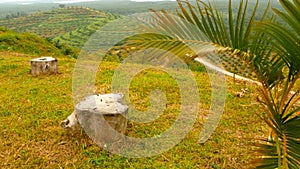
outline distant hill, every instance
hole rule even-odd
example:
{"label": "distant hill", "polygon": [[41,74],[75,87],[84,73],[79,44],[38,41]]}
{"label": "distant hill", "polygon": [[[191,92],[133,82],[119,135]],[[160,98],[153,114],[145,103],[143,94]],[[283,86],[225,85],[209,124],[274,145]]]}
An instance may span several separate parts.
{"label": "distant hill", "polygon": [[106,0],[88,1],[90,2],[77,0],[75,1],[69,1],[65,0],[58,4],[59,0],[37,0],[33,1],[31,0],[20,2],[12,2],[9,0],[9,3],[3,3],[3,0],[0,0],[0,18],[4,18],[7,16],[17,15],[17,13],[24,13],[29,14],[35,12],[41,11],[48,10],[59,7],[60,4],[64,4],[66,6],[83,6],[88,7],[99,10],[116,14],[125,15],[129,15],[135,13],[145,12],[149,12],[149,9],[153,9],[158,10],[160,9],[173,10],[177,7],[177,3],[174,1],[166,1],[144,2],[136,2],[128,0]]}
{"label": "distant hill", "polygon": [[80,28],[88,27],[90,24],[99,25],[103,25],[108,22],[117,18],[118,16],[114,15],[110,13],[104,12],[85,7],[63,7],[65,8],[60,8],[52,10],[44,11],[21,17],[10,19],[4,19],[0,20],[0,25],[8,28],[20,33],[24,32],[28,32],[36,34],[42,37],[53,38],[62,35]]}
{"label": "distant hill", "polygon": [[17,33],[13,31],[3,27],[0,27],[0,51],[6,51],[15,52],[34,55],[39,56],[43,55],[47,55],[56,56],[61,55],[64,53],[63,49],[59,49],[56,47],[50,42],[36,35],[28,33]]}
{"label": "distant hill", "polygon": [[116,14],[123,15],[129,15],[133,14],[138,13],[150,12],[150,9],[159,10],[163,9],[166,10],[170,11],[174,11],[176,10],[178,6],[176,1],[158,1],[142,2],[138,2],[127,0],[104,0],[100,1],[82,2],[81,3],[73,4],[74,5],[90,7],[101,10],[101,11],[105,11]]}

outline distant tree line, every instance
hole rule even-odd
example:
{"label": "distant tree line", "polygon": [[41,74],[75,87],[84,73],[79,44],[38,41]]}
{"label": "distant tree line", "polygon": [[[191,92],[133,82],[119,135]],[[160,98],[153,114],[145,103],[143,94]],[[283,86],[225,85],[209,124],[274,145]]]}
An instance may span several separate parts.
{"label": "distant tree line", "polygon": [[64,4],[59,4],[60,9],[61,8],[65,8],[67,6]]}
{"label": "distant tree line", "polygon": [[17,12],[15,13],[7,14],[5,17],[5,19],[8,19],[6,20],[16,18],[28,15],[24,12]]}

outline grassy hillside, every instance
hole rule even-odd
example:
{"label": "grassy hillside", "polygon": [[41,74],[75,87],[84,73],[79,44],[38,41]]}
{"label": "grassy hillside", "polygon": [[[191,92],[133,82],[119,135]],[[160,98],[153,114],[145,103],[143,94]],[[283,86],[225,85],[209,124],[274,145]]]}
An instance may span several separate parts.
{"label": "grassy hillside", "polygon": [[95,22],[85,26],[83,26],[77,29],[66,33],[57,37],[53,38],[53,40],[52,41],[56,43],[65,44],[73,47],[78,49],[82,47],[92,34],[96,32],[98,30],[105,24],[109,22],[109,20],[103,20],[103,22]]}
{"label": "grassy hillside", "polygon": [[[33,77],[28,73],[30,66],[29,60],[34,56],[30,55],[19,55],[0,51],[0,79],[6,79],[0,82],[0,146],[0,168],[130,168],[251,168],[247,165],[255,156],[252,145],[254,138],[266,138],[264,123],[259,118],[255,117],[255,113],[259,113],[257,109],[253,109],[253,102],[255,98],[254,89],[251,85],[247,85],[249,91],[244,98],[235,97],[235,92],[245,88],[245,84],[233,83],[229,77],[228,83],[226,107],[220,123],[210,140],[204,144],[198,144],[199,135],[206,115],[209,109],[210,103],[209,77],[206,72],[193,72],[199,86],[199,93],[201,100],[200,109],[197,120],[192,130],[183,141],[167,152],[151,158],[131,159],[112,154],[100,148],[85,135],[69,135],[59,127],[59,123],[67,117],[74,109],[72,97],[72,80],[73,70],[76,60],[71,58],[60,58],[58,62],[61,75]],[[130,121],[127,130],[127,135],[133,137],[150,137],[164,130],[173,123],[180,106],[178,86],[172,77],[161,71],[148,70],[139,73],[132,81],[130,90],[132,103],[140,110],[147,110],[149,103],[148,96],[150,89],[160,89],[167,93],[168,100],[166,110],[156,121],[149,123],[136,123]],[[110,62],[102,62],[97,74],[95,86],[97,93],[109,93],[111,89],[111,79],[115,69],[120,65]]]}
{"label": "grassy hillside", "polygon": [[60,49],[56,48],[53,44],[46,40],[36,35],[28,33],[17,33],[11,30],[1,27],[0,28],[0,51],[10,51],[28,54],[37,55],[51,55],[53,56],[62,55],[63,51]]}
{"label": "grassy hillside", "polygon": [[53,38],[62,35],[80,28],[85,27],[91,24],[102,25],[118,17],[112,14],[99,11],[84,7],[67,7],[35,13],[27,16],[10,19],[4,19],[0,20],[0,25],[9,28],[18,32],[27,32],[34,33],[40,36]]}

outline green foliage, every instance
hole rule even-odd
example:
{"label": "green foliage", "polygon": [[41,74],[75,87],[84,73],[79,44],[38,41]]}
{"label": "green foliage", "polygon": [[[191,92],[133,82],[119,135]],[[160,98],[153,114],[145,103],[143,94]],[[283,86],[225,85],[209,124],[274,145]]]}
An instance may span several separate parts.
{"label": "green foliage", "polygon": [[[255,74],[255,77],[249,76],[261,83],[259,100],[263,112],[259,113],[275,134],[275,141],[262,146],[265,150],[261,153],[266,156],[258,166],[272,168],[276,167],[281,168],[296,168],[300,166],[300,152],[298,148],[300,144],[299,125],[299,107],[294,108],[293,106],[300,98],[300,90],[297,88],[295,93],[291,93],[300,75],[300,56],[299,51],[300,47],[299,32],[300,4],[299,0],[279,0],[286,12],[281,12],[275,8],[274,11],[289,27],[282,26],[279,22],[274,22],[274,17],[267,18],[269,5],[265,10],[263,15],[260,20],[256,20],[256,13],[258,6],[258,0],[252,11],[248,12],[248,1],[241,0],[236,15],[233,15],[232,0],[229,1],[228,10],[228,27],[226,27],[226,21],[217,7],[210,2],[205,2],[201,0],[197,0],[194,6],[188,1],[177,0],[180,9],[177,13],[181,20],[171,16],[171,14],[163,10],[159,12],[155,11],[154,21],[150,24],[165,35],[146,34],[136,35],[129,40],[127,44],[134,44],[139,48],[145,49],[150,48],[155,48],[169,50],[174,54],[181,57],[190,50],[189,46],[197,44],[196,53],[192,53],[192,58],[206,58],[215,57],[210,60],[220,59],[223,63],[233,62],[232,66],[234,69],[226,69],[234,73],[238,73],[244,75],[245,68],[249,68],[251,72]],[[212,50],[203,55],[203,50],[207,44],[213,45],[216,49],[216,53]]]}
{"label": "green foliage", "polygon": [[116,16],[112,14],[103,12],[89,8],[85,7],[66,7],[64,8],[60,8],[52,10],[45,11],[34,13],[30,15],[23,17],[19,17],[14,19],[4,20],[0,20],[0,25],[8,28],[18,32],[28,32],[36,34],[43,37],[49,37],[53,38],[62,35],[80,28],[88,27],[90,24],[101,23],[107,20],[112,20],[116,18]]}
{"label": "green foliage", "polygon": [[127,1],[119,0],[115,0],[113,1],[97,1],[93,2],[85,3],[84,4],[80,3],[77,5],[82,5],[104,11],[120,15],[129,15],[138,13],[142,13],[149,12],[151,8],[152,9],[158,10],[163,9],[171,11],[174,11],[177,7],[176,2],[165,1],[159,2],[159,1],[154,3],[152,2],[139,2]]}
{"label": "green foliage", "polygon": [[65,8],[65,4],[59,4],[60,9],[61,8]]}
{"label": "green foliage", "polygon": [[[290,1],[292,0],[279,0],[285,11],[279,11],[277,8],[272,10],[287,24],[283,26],[277,23],[267,22],[260,23],[258,30],[264,31],[272,39],[274,50],[280,57],[284,61],[287,68],[284,73],[286,77],[282,82],[277,85],[274,91],[263,89],[261,90],[262,96],[261,102],[266,108],[266,114],[263,116],[266,122],[272,129],[274,136],[273,141],[262,145],[262,150],[265,156],[258,165],[262,168],[270,167],[270,163],[282,169],[291,168],[299,168],[300,164],[300,120],[299,115],[300,107],[294,107],[294,104],[300,99],[299,95],[300,89],[295,85],[300,75],[300,67],[299,63],[300,59],[300,34],[299,30],[300,26],[300,1],[298,0]],[[292,92],[293,89],[297,92]]]}
{"label": "green foliage", "polygon": [[0,27],[0,51],[5,51],[16,52],[20,53],[36,55],[36,56],[45,55],[53,56],[55,57],[64,55],[66,56],[70,56],[76,59],[78,55],[80,50],[72,48],[64,44],[60,44],[59,41],[54,43],[54,44],[48,40],[42,38],[36,35],[28,33],[24,33],[20,34],[6,28],[2,27]]}
{"label": "green foliage", "polygon": [[11,51],[28,54],[39,55],[50,55],[54,56],[61,55],[61,51],[55,47],[49,42],[44,39],[32,34],[27,33],[19,34],[5,28],[1,27],[0,30],[0,50],[3,51]]}
{"label": "green foliage", "polygon": [[91,35],[97,31],[100,30],[101,27],[108,23],[112,21],[112,19],[110,18],[101,18],[101,20],[91,23],[85,26],[83,25],[76,29],[72,31],[66,33],[60,36],[54,38],[53,41],[60,41],[60,43],[68,45],[78,49],[82,48]]}
{"label": "green foliage", "polygon": [[[250,66],[256,75],[257,79],[262,85],[260,92],[262,97],[260,102],[264,111],[260,116],[263,116],[266,122],[275,134],[275,142],[261,146],[264,147],[263,155],[267,155],[258,166],[264,168],[268,167],[271,168],[297,168],[300,164],[300,156],[298,148],[300,144],[299,125],[299,118],[294,115],[298,114],[299,108],[293,109],[293,105],[299,98],[299,90],[290,96],[296,80],[298,80],[300,67],[299,63],[300,59],[299,47],[300,41],[299,36],[300,14],[299,1],[295,0],[294,4],[288,0],[284,0],[280,1],[287,13],[284,13],[274,9],[275,13],[286,23],[291,27],[287,28],[271,20],[265,21],[263,16],[259,25],[255,27],[254,20],[258,2],[250,17],[250,21],[245,21],[248,2],[247,0],[244,6],[244,1],[242,0],[240,4],[236,18],[233,17],[231,1],[229,1],[228,15],[229,21],[229,30],[227,31],[224,20],[218,10],[214,10],[212,5],[201,1],[197,1],[198,16],[191,4],[187,3],[188,12],[179,0],[178,3],[182,13],[177,13],[180,17],[196,25],[223,53],[222,48],[226,47],[230,47],[229,51],[236,55],[243,61]],[[285,76],[286,72],[287,69],[288,76]],[[266,9],[265,14],[268,14]]]}
{"label": "green foliage", "polygon": [[28,15],[27,14],[23,12],[16,12],[18,13],[7,14],[5,17],[5,19],[9,20],[10,19],[21,17]]}
{"label": "green foliage", "polygon": [[[0,78],[8,80],[1,82],[0,94],[0,142],[4,145],[0,147],[1,167],[44,167],[60,168],[65,167],[96,167],[127,168],[146,167],[199,168],[244,168],[247,161],[251,160],[255,157],[248,141],[262,134],[261,129],[262,124],[259,118],[253,118],[254,112],[262,117],[275,134],[272,141],[265,141],[260,147],[259,151],[264,157],[257,161],[258,168],[297,168],[300,164],[300,128],[299,107],[293,107],[300,98],[300,91],[295,85],[300,75],[299,34],[300,5],[299,0],[280,0],[284,10],[274,9],[275,14],[281,18],[281,25],[272,19],[265,21],[267,10],[261,15],[257,13],[257,5],[249,12],[248,1],[242,1],[237,8],[233,8],[230,0],[226,17],[214,4],[197,0],[194,6],[190,3],[178,0],[179,10],[177,14],[186,22],[180,22],[171,19],[168,11],[156,12],[156,23],[160,23],[160,29],[166,31],[170,26],[173,30],[167,33],[177,36],[163,36],[159,34],[143,34],[129,38],[125,45],[138,46],[142,49],[153,47],[167,50],[187,60],[191,69],[198,70],[195,74],[198,83],[202,85],[209,81],[207,74],[202,73],[203,66],[197,67],[191,59],[200,56],[192,52],[192,58],[185,58],[185,54],[190,51],[186,44],[195,40],[204,47],[208,43],[215,46],[217,50],[217,56],[223,62],[223,66],[229,71],[244,75],[245,68],[257,76],[248,75],[261,83],[259,101],[263,108],[259,110],[254,109],[249,97],[238,100],[231,94],[237,86],[230,85],[227,99],[228,105],[223,119],[213,138],[203,146],[198,144],[198,134],[201,130],[206,109],[209,109],[209,86],[201,86],[200,90],[202,101],[201,114],[195,125],[195,129],[177,146],[171,150],[159,156],[146,159],[129,159],[110,154],[102,150],[92,143],[85,137],[76,138],[68,136],[58,129],[58,122],[72,112],[71,86],[72,70],[74,66],[74,60],[62,58],[61,62],[63,74],[57,76],[33,78],[28,74],[28,69],[23,63],[30,58],[15,56],[6,56],[0,52]],[[61,24],[51,28],[44,16],[44,21],[34,26],[33,30],[51,38],[45,40],[28,33],[18,34],[5,28],[0,27],[0,51],[12,51],[37,55],[58,55],[62,53],[76,58],[78,52],[64,44],[81,47],[86,38],[101,26],[94,22],[85,23],[82,18],[74,22],[70,21],[65,24],[73,29],[60,28]],[[160,72],[148,70],[139,74],[132,83],[131,93],[133,104],[142,110],[147,109],[149,105],[148,93],[138,87],[149,88],[161,88],[175,97],[170,97],[167,110],[163,117],[172,116],[178,107],[177,101],[171,98],[178,98],[173,79]],[[157,134],[172,122],[173,118],[164,118],[150,124],[141,124],[129,123],[128,135],[135,137],[149,137]],[[113,72],[118,64],[104,62],[98,73],[96,82],[97,90],[101,92],[110,92],[110,83]],[[9,25],[19,29],[27,29],[34,17],[29,20],[21,17],[13,20]],[[55,10],[63,15],[55,19],[68,18],[63,10],[72,8]],[[89,25],[79,29],[71,26],[79,23]],[[187,22],[195,25],[198,29],[190,31]],[[120,59],[119,55],[109,55],[108,60]],[[54,47],[49,41],[57,34],[62,35],[53,41]],[[16,24],[23,19],[25,23],[24,27]],[[51,29],[59,32],[44,33]],[[39,15],[35,14],[35,18],[39,21]],[[104,19],[102,23],[106,23],[110,21]],[[34,28],[45,31],[41,33]],[[236,149],[227,147],[235,147],[241,145]],[[291,94],[292,89],[297,92]]]}
{"label": "green foliage", "polygon": [[79,55],[80,51],[79,49],[73,48],[65,44],[62,44],[59,39],[58,40],[54,40],[54,42],[53,42],[55,47],[61,50],[61,51],[63,55],[71,56],[73,58],[77,59],[78,55]]}

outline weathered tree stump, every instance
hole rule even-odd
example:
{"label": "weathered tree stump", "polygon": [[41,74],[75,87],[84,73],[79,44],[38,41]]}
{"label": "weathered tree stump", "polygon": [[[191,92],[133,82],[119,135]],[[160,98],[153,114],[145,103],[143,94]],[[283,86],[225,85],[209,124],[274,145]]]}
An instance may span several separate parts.
{"label": "weathered tree stump", "polygon": [[76,105],[75,110],[66,120],[62,121],[61,126],[65,129],[72,132],[80,130],[80,125],[88,135],[99,145],[104,145],[108,143],[112,143],[116,142],[122,138],[126,131],[127,124],[127,120],[126,116],[128,111],[128,106],[122,104],[123,94],[106,94],[102,95],[93,95],[86,97],[83,101]]}
{"label": "weathered tree stump", "polygon": [[39,58],[33,59],[31,61],[31,71],[30,71],[33,76],[37,76],[41,74],[55,74],[59,73],[58,70],[58,62],[56,58],[50,57],[43,57]]}

